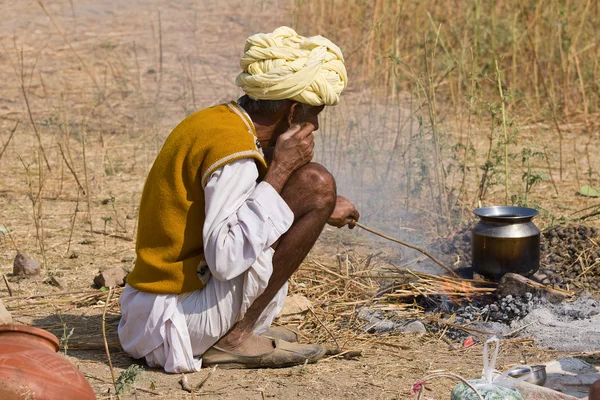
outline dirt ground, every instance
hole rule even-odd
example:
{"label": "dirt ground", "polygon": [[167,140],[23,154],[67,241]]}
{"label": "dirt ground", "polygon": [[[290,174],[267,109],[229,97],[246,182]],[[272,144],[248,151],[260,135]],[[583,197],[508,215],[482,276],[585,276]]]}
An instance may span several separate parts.
{"label": "dirt ground", "polygon": [[[97,272],[113,266],[132,267],[138,203],[147,172],[170,129],[193,110],[236,98],[240,93],[233,83],[245,38],[251,33],[270,30],[289,21],[291,2],[287,1],[165,1],[47,1],[9,0],[0,4],[0,152],[0,272],[6,275],[13,295],[0,283],[0,295],[17,322],[42,327],[63,338],[61,351],[87,376],[99,398],[109,398],[112,382],[102,334],[102,315],[108,293],[90,287]],[[399,399],[411,394],[411,386],[427,373],[444,369],[470,378],[481,374],[481,344],[468,348],[450,344],[435,335],[371,335],[361,330],[362,323],[355,320],[356,307],[376,292],[373,283],[349,279],[351,272],[377,268],[408,256],[396,247],[369,240],[366,236],[328,228],[290,285],[292,291],[307,295],[313,301],[314,313],[306,315],[301,327],[306,339],[335,344],[332,336],[347,349],[362,349],[363,357],[353,360],[327,359],[317,364],[279,370],[243,371],[216,370],[195,396],[219,399],[332,399],[336,398]],[[137,399],[187,399],[195,397],[179,389],[178,376],[147,368],[135,381]],[[550,360],[558,355],[537,347],[529,340],[506,341],[497,367],[503,369],[516,363],[536,363]],[[107,307],[106,330],[112,363],[116,376],[135,362],[120,349],[116,334],[119,312],[116,294]],[[12,276],[12,263],[18,249],[42,263],[43,273],[37,277],[22,279]],[[453,385],[448,381],[433,381],[429,398],[446,399]],[[569,212],[591,204],[589,199],[570,197],[561,202]],[[210,372],[204,370],[186,377],[194,385],[200,383]],[[578,186],[580,178],[577,167],[567,183],[569,190]],[[583,163],[587,162],[574,156],[566,162]],[[575,128],[566,140],[581,133]],[[346,277],[339,275],[343,269],[345,259]]]}

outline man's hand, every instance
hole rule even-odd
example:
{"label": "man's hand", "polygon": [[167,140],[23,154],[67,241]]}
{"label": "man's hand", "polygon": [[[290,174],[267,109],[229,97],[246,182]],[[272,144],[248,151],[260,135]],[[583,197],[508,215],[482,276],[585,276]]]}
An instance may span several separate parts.
{"label": "man's hand", "polygon": [[272,161],[273,167],[281,168],[284,171],[288,172],[290,175],[302,166],[310,162],[314,155],[314,137],[313,132],[315,128],[312,124],[308,123],[302,125],[294,124],[289,130],[282,134],[277,138]]}
{"label": "man's hand", "polygon": [[327,222],[328,224],[336,227],[341,228],[346,225],[348,225],[350,229],[354,228],[355,224],[359,219],[360,215],[353,204],[346,198],[342,196],[337,196],[336,206],[332,214]]}
{"label": "man's hand", "polygon": [[315,128],[312,124],[307,123],[302,126],[295,124],[287,131],[278,137],[276,143],[272,156],[272,160],[264,180],[273,186],[280,193],[290,176],[299,168],[311,161],[314,155],[314,139],[313,132]]}

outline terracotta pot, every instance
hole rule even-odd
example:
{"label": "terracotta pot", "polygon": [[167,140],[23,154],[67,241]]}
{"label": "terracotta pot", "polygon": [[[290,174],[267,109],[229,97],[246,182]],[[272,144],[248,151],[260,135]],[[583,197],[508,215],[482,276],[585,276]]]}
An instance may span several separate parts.
{"label": "terracotta pot", "polygon": [[65,358],[57,353],[59,346],[59,342],[56,336],[42,329],[23,325],[8,324],[0,326],[0,399],[6,400],[27,399],[35,400],[44,399],[50,400],[59,399],[87,400],[95,398],[94,392],[82,373]]}

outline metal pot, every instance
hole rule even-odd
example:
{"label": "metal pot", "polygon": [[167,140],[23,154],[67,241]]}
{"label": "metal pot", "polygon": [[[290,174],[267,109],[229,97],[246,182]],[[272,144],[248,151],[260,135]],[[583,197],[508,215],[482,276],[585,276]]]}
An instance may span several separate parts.
{"label": "metal pot", "polygon": [[539,269],[540,259],[540,231],[532,221],[539,211],[530,208],[509,206],[490,206],[476,209],[472,212],[481,219],[472,230],[472,262],[474,271],[489,278],[498,280],[506,273],[512,272],[526,276],[534,274]]}
{"label": "metal pot", "polygon": [[508,374],[511,377],[516,379],[521,378],[525,376],[530,376],[524,381],[540,386],[544,386],[547,379],[547,373],[545,365],[535,365],[528,368],[522,368],[514,370]]}

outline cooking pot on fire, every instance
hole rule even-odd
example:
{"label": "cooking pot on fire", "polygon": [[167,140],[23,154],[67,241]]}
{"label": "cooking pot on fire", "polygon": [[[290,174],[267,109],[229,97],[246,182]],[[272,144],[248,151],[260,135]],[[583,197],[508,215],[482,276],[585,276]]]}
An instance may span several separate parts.
{"label": "cooking pot on fire", "polygon": [[498,280],[505,274],[510,272],[528,276],[538,271],[540,262],[540,231],[532,220],[538,213],[536,209],[513,206],[491,206],[476,209],[472,212],[481,219],[474,227],[472,231],[472,263],[474,271],[491,279]]}

